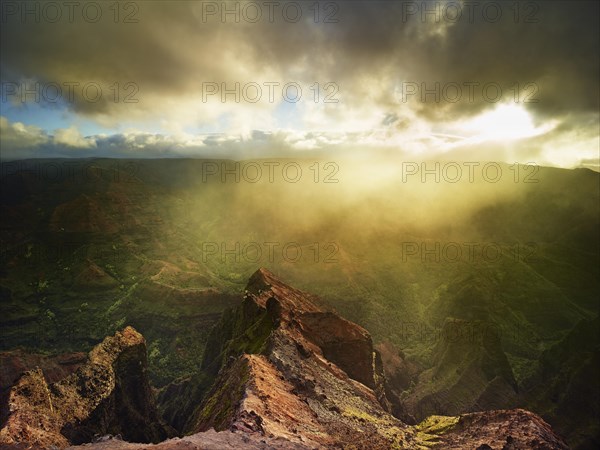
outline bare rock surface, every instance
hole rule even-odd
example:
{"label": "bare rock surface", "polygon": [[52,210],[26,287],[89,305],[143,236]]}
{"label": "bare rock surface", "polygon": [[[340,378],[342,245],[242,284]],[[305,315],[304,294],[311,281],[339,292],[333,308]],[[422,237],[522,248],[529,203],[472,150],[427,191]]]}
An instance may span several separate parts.
{"label": "bare rock surface", "polygon": [[146,345],[143,336],[131,327],[127,327],[123,331],[105,339],[89,353],[87,362],[79,367],[75,372],[57,382],[49,383],[42,370],[38,368],[24,373],[6,395],[3,404],[3,426],[0,432],[0,444],[12,444],[26,442],[40,448],[65,447],[71,443],[90,442],[96,436],[109,433],[120,434],[130,440],[141,442],[158,442],[168,437],[168,430],[160,422],[147,376]]}
{"label": "bare rock surface", "polygon": [[[193,450],[216,449],[345,449],[378,450],[398,449],[561,450],[569,448],[539,416],[521,409],[491,411],[428,417],[418,425],[410,425],[394,416],[386,393],[393,392],[388,387],[382,361],[395,361],[396,371],[410,366],[383,347],[383,357],[375,350],[370,334],[362,327],[346,320],[321,305],[318,298],[287,285],[265,269],[259,269],[250,279],[242,302],[236,309],[226,312],[211,334],[201,367],[205,376],[214,376],[214,381],[198,401],[186,402],[184,437],[166,440],[168,432],[158,419],[146,373],[146,350],[144,338],[130,327],[105,340],[90,352],[87,362],[70,375],[57,382],[49,383],[40,369],[25,373],[9,391],[6,418],[0,436],[0,443],[16,445],[25,443],[35,448],[60,448],[83,449],[97,450],[120,449]],[[185,396],[194,380],[165,391],[175,396]],[[395,373],[399,386],[414,375],[408,373],[406,380]]]}

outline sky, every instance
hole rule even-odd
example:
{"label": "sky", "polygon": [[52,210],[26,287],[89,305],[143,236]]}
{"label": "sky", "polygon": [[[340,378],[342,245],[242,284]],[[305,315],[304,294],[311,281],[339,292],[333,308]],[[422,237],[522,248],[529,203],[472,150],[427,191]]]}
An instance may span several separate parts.
{"label": "sky", "polygon": [[0,22],[1,50],[0,147],[2,160],[40,157],[217,157],[250,158],[299,155],[385,155],[404,159],[485,160],[531,163],[561,167],[588,167],[599,170],[599,18],[598,1],[295,1],[129,1],[110,1],[2,2]]}

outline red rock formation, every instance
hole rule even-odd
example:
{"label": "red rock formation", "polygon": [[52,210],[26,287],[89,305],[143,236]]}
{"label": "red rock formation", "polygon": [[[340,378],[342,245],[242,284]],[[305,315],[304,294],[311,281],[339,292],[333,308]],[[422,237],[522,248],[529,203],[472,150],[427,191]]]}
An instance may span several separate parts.
{"label": "red rock formation", "polygon": [[[215,381],[188,421],[188,436],[151,445],[134,444],[106,436],[85,449],[221,450],[226,448],[247,449],[315,449],[346,448],[370,450],[438,448],[443,449],[512,450],[523,449],[567,449],[566,445],[540,417],[523,410],[505,410],[466,414],[452,417],[433,416],[416,426],[410,426],[388,413],[381,359],[374,350],[369,332],[321,307],[315,297],[285,285],[268,271],[261,269],[251,277],[244,299],[238,308],[225,314],[219,326],[213,331],[202,366],[206,372],[217,374]],[[145,348],[143,338],[130,327],[113,337],[108,338],[90,353],[90,361],[64,380],[48,385],[40,370],[27,372],[10,391],[8,423],[0,433],[0,443],[26,443],[45,448],[52,446],[64,447],[70,441],[91,439],[92,434],[121,434],[124,439],[155,440],[160,433],[145,372]],[[173,391],[182,395],[187,391],[181,386]]]}
{"label": "red rock formation", "polygon": [[[201,431],[210,429],[258,432],[271,437],[281,437],[293,442],[321,448],[343,443],[356,445],[362,448],[389,448],[402,442],[411,442],[414,434],[407,426],[386,412],[378,399],[378,394],[385,396],[379,387],[383,381],[382,373],[376,373],[375,354],[369,333],[361,327],[317,306],[318,298],[286,285],[265,269],[260,269],[250,278],[244,301],[235,319],[229,322],[233,328],[228,334],[232,337],[223,344],[221,355],[215,356],[214,361],[222,361],[224,365],[213,388],[198,410],[189,431]],[[265,321],[269,324],[268,332],[251,334],[257,342],[243,342],[249,330],[265,327]],[[235,349],[244,349],[248,347],[259,349],[258,354],[235,353]]]}
{"label": "red rock formation", "polygon": [[130,326],[112,337],[108,337],[91,351],[87,362],[70,375],[56,382],[49,384],[40,368],[25,373],[8,392],[6,406],[3,412],[3,427],[0,433],[0,444],[13,444],[24,442],[41,448],[64,447],[70,443],[90,442],[95,436],[108,433],[119,434],[131,440],[141,442],[157,442],[167,437],[167,432],[159,421],[147,377],[146,347],[144,338]]}
{"label": "red rock formation", "polygon": [[473,449],[482,450],[557,450],[569,449],[566,443],[552,431],[551,427],[540,417],[528,411],[519,409],[501,410],[464,414],[457,417],[433,416],[429,418],[417,427],[425,438],[430,431],[435,437],[429,442],[435,442],[435,448],[453,450]]}

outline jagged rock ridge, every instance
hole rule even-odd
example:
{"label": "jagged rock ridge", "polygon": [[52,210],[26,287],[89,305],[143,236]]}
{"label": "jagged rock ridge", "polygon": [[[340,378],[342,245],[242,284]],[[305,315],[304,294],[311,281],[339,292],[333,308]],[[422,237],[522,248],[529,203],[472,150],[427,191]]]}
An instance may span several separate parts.
{"label": "jagged rock ridge", "polygon": [[[184,427],[188,436],[151,445],[141,445],[110,438],[84,448],[113,449],[155,448],[160,450],[181,449],[327,449],[331,448],[388,449],[567,449],[566,445],[539,416],[523,410],[502,410],[452,416],[432,416],[416,426],[410,426],[391,415],[382,363],[367,330],[320,306],[317,298],[286,285],[265,269],[260,269],[251,278],[240,306],[224,314],[221,322],[213,331],[201,366],[205,374],[214,375],[214,383],[192,407]],[[155,416],[143,363],[146,355],[142,337],[130,327],[112,338],[108,338],[90,353],[90,361],[64,380],[47,386],[40,371],[28,372],[10,391],[8,425],[2,432],[3,442],[29,442],[48,449],[48,444],[63,446],[68,442],[89,441],[92,430],[100,434],[120,434],[127,440],[141,440],[134,433],[144,433],[144,441],[156,441],[161,427]],[[60,395],[79,383],[90,387],[74,395]],[[23,434],[27,419],[35,419],[35,433]],[[192,380],[188,386],[165,391],[182,395],[194,385]],[[80,413],[84,420],[65,420],[65,414],[76,415]],[[140,399],[147,401],[122,402],[118,399]],[[110,382],[124,378],[130,382]]]}
{"label": "jagged rock ridge", "polygon": [[24,373],[8,392],[3,413],[3,427],[0,433],[0,444],[13,444],[24,442],[42,448],[56,447],[63,448],[70,444],[89,442],[95,437],[109,433],[122,435],[126,439],[139,442],[158,442],[168,437],[168,430],[160,422],[147,376],[146,345],[143,336],[131,327],[127,327],[123,331],[105,339],[90,352],[86,363],[80,366],[74,373],[54,383],[48,383],[42,370],[38,368]]}
{"label": "jagged rock ridge", "polygon": [[226,316],[209,341],[207,354],[202,366],[209,370],[222,367],[214,386],[186,426],[188,432],[204,431],[214,427],[218,430],[233,429],[281,437],[313,447],[329,447],[341,442],[353,443],[364,448],[385,448],[413,438],[414,433],[404,424],[386,412],[382,405],[387,403],[383,387],[383,374],[369,334],[365,329],[318,306],[316,297],[285,285],[266,269],[260,269],[251,277],[241,306],[234,312]]}
{"label": "jagged rock ridge", "polygon": [[350,446],[363,449],[418,448],[495,448],[536,448],[561,449],[567,446],[540,417],[523,410],[508,410],[469,414],[456,417],[437,417],[411,428],[390,414],[390,405],[386,396],[386,383],[379,354],[374,349],[370,335],[365,329],[320,306],[317,298],[286,285],[265,269],[260,269],[251,277],[241,307],[225,316],[211,337],[203,367],[214,372],[220,367],[215,383],[186,425],[187,433],[211,429],[230,430],[281,438],[313,448],[342,448]]}

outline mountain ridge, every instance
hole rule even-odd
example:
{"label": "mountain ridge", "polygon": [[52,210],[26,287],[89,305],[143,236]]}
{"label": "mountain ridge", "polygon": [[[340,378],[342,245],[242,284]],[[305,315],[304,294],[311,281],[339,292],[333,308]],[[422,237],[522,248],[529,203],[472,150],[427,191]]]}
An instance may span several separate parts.
{"label": "mountain ridge", "polygon": [[[170,449],[210,449],[233,444],[240,449],[296,449],[355,448],[378,450],[389,449],[465,448],[492,449],[567,449],[566,445],[540,417],[521,409],[464,414],[454,417],[432,416],[416,426],[411,426],[392,416],[385,395],[385,377],[381,363],[368,332],[363,328],[319,307],[317,298],[287,285],[262,267],[251,276],[241,303],[234,314],[237,320],[230,323],[228,339],[221,339],[221,351],[208,356],[208,369],[215,360],[221,362],[216,377],[188,424],[187,436],[168,440],[149,433],[144,439],[155,441],[154,445],[145,444],[143,448]],[[145,368],[145,340],[134,328],[128,327],[113,337],[107,338],[90,352],[87,363],[60,381],[47,386],[41,369],[26,372],[10,390],[7,423],[0,435],[0,443],[28,443],[27,436],[40,448],[65,447],[73,443],[91,441],[94,435],[69,432],[70,427],[52,424],[56,416],[69,415],[71,411],[55,411],[52,400],[75,379],[87,386],[95,377],[101,377],[134,348],[133,358],[124,367],[141,369],[134,384],[126,383],[128,395],[136,399],[136,388],[144,392],[142,402],[126,402],[131,409],[116,408],[100,415],[93,410],[104,406],[96,401],[85,416],[90,418],[86,426],[104,433],[120,431],[123,437],[140,439],[139,429],[97,427],[108,417],[108,423],[127,424],[122,415],[135,417],[153,403]],[[107,436],[90,445],[68,448],[117,449],[141,448],[138,444]],[[31,429],[24,435],[18,428],[39,421],[42,433],[55,430],[48,439],[40,439]],[[255,333],[249,331],[261,322],[268,325],[269,333]],[[80,391],[82,404],[90,404],[84,393],[93,391]],[[38,387],[37,391],[23,388],[24,383]],[[50,404],[45,406],[44,391],[49,393]],[[326,356],[330,349],[334,362]]]}
{"label": "mountain ridge", "polygon": [[[193,383],[198,394],[209,388],[210,376],[201,382],[200,366],[211,329],[227,308],[237,306],[247,280],[259,265],[267,265],[293,286],[319,295],[339,315],[368,329],[375,344],[389,343],[386,359],[409,369],[393,379],[399,383],[386,395],[395,407],[401,404],[392,397],[419,396],[424,392],[414,378],[429,369],[443,374],[455,369],[466,369],[450,391],[440,384],[440,408],[435,401],[427,413],[448,414],[441,406],[453,403],[455,394],[490,381],[489,389],[482,387],[472,410],[520,406],[540,414],[572,442],[584,449],[598,437],[598,411],[592,410],[592,418],[579,407],[586,382],[573,385],[553,404],[554,392],[568,380],[586,380],[598,364],[586,355],[597,339],[572,348],[590,363],[578,374],[579,360],[560,350],[553,356],[561,361],[542,367],[544,380],[556,388],[531,391],[524,384],[536,374],[545,351],[565,340],[579,322],[597,317],[599,218],[598,173],[540,167],[536,183],[516,183],[508,166],[500,165],[509,183],[423,184],[418,176],[401,183],[400,162],[388,164],[385,172],[365,162],[356,167],[339,160],[339,184],[292,183],[235,183],[232,176],[224,183],[219,175],[203,181],[203,160],[125,160],[65,160],[76,172],[55,177],[55,160],[40,160],[31,164],[3,166],[0,289],[0,350],[52,355],[88,351],[100,340],[131,324],[148,340],[149,372],[152,384],[160,389],[159,409],[178,430],[187,418],[176,418],[183,405],[167,401]],[[521,395],[512,404],[500,405],[495,394],[511,383],[509,377],[488,378],[484,361],[501,363],[501,358],[486,359],[475,341],[462,366],[452,359],[438,360],[435,350],[449,317],[474,326],[482,321],[497,331]],[[420,250],[460,246],[464,255],[456,261],[441,254],[404,256],[407,242]],[[292,241],[304,254],[299,261],[290,261],[279,249]],[[480,250],[471,259],[464,242],[499,249],[486,259]],[[263,256],[244,253],[246,244],[256,242]],[[272,262],[264,243],[279,243]],[[337,251],[331,264],[328,242]],[[217,251],[205,253],[204,242]],[[403,411],[407,422],[415,411]],[[88,205],[78,213],[79,204]]]}

